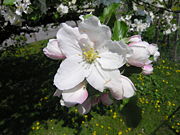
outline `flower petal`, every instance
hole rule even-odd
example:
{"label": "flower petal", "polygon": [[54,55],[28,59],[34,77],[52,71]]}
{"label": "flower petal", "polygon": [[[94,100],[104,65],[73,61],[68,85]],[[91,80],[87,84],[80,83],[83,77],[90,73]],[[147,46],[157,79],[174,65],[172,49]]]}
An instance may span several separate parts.
{"label": "flower petal", "polygon": [[121,79],[123,87],[123,97],[126,98],[132,97],[134,95],[136,88],[135,89],[134,85],[131,80],[126,77],[122,75],[121,74]]}
{"label": "flower petal", "polygon": [[109,71],[107,70],[102,69],[100,65],[97,63],[96,63],[91,66],[92,70],[91,68],[91,73],[89,75],[86,79],[90,85],[101,92],[103,92],[103,91],[105,88],[106,81],[107,82],[110,80],[109,75]]}
{"label": "flower petal", "polygon": [[78,105],[78,110],[80,114],[86,114],[90,111],[91,107],[91,98],[89,98],[82,104]]}
{"label": "flower petal", "polygon": [[112,73],[110,74],[112,79],[106,84],[106,87],[109,88],[112,95],[115,99],[119,100],[123,98],[123,88],[121,79],[121,75],[119,70],[115,70],[114,72],[110,72]]}
{"label": "flower petal", "polygon": [[68,24],[63,23],[62,26],[57,33],[57,39],[59,40],[59,44],[61,48],[63,53],[66,57],[77,54],[81,54],[81,50],[79,45],[78,42],[79,37],[80,39],[81,34],[80,34],[78,29],[77,27],[73,28],[72,27],[67,25]]}
{"label": "flower petal", "polygon": [[142,73],[146,75],[152,74],[153,70],[153,68],[151,64],[149,65],[147,65],[143,66],[142,70],[143,68],[143,72]]}
{"label": "flower petal", "polygon": [[145,62],[146,64],[149,60],[150,54],[146,47],[142,46],[131,46],[131,48],[133,51],[133,52],[132,56],[128,57],[127,60],[129,64],[134,66],[141,67],[145,65]]}
{"label": "flower petal", "polygon": [[80,84],[69,90],[63,91],[62,94],[62,99],[67,103],[81,104],[87,99],[88,95],[88,93],[84,84],[85,83],[80,83]]}
{"label": "flower petal", "polygon": [[50,39],[47,45],[48,46],[44,48],[43,51],[46,56],[52,59],[56,59],[54,60],[59,59],[64,59],[65,57],[61,50],[60,46],[59,48],[59,43],[57,39]]}
{"label": "flower petal", "polygon": [[102,67],[102,68],[107,69],[117,69],[121,67],[125,64],[125,58],[121,55],[116,54],[118,53],[105,52],[100,54],[99,53],[100,58],[97,58],[97,60],[100,64]]}
{"label": "flower petal", "polygon": [[124,61],[127,57],[130,57],[132,55],[133,51],[129,46],[122,41],[107,41],[105,46],[110,50],[108,51],[114,52],[112,53],[116,53],[123,56],[124,57]]}
{"label": "flower petal", "polygon": [[139,35],[133,35],[135,36],[132,36],[129,38],[129,42],[137,42],[142,41],[141,38],[141,36]]}
{"label": "flower petal", "polygon": [[93,16],[92,16],[87,19],[86,19],[79,24],[79,31],[82,33],[84,33],[88,35],[89,39],[93,42],[94,42],[95,46],[93,47],[98,48],[103,45],[103,42],[107,40],[111,40],[111,32],[109,27],[105,25],[103,25],[101,24],[99,19],[97,17]]}
{"label": "flower petal", "polygon": [[115,99],[119,100],[125,98],[132,97],[130,96],[134,95],[134,92],[135,88],[132,82],[126,77],[120,74],[121,73],[117,70],[111,73],[112,78],[110,82],[105,85],[109,88],[112,95]]}
{"label": "flower petal", "polygon": [[71,103],[65,102],[62,98],[60,101],[61,106],[71,107],[75,105],[75,103]]}
{"label": "flower petal", "polygon": [[75,55],[70,57],[69,57],[64,60],[61,64],[60,67],[57,72],[54,78],[54,83],[57,88],[61,90],[66,90],[70,89],[74,87],[80,83],[84,80],[86,71],[81,62],[82,62],[82,57],[77,55],[77,56]]}

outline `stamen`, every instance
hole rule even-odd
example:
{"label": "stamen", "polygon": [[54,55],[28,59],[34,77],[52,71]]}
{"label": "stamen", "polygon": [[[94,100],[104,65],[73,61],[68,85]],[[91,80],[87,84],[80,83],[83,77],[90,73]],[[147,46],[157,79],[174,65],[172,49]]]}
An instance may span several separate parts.
{"label": "stamen", "polygon": [[93,49],[95,48],[91,48],[88,50],[83,49],[83,53],[82,53],[85,60],[87,62],[91,64],[92,63],[97,59],[95,58],[99,58],[101,57],[97,55],[99,54]]}

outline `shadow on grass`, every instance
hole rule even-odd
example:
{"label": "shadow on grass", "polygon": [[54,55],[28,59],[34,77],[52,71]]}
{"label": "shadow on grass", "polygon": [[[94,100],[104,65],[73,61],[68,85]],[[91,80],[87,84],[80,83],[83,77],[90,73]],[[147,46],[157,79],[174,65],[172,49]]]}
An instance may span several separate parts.
{"label": "shadow on grass", "polygon": [[[67,113],[67,108],[59,106],[59,99],[52,96],[56,88],[52,86],[53,82],[53,78],[55,73],[59,66],[58,62],[47,59],[42,53],[38,54],[31,55],[27,57],[6,57],[0,59],[0,119],[0,134],[17,135],[23,135],[28,134],[31,129],[32,123],[36,121],[40,121],[50,119],[62,119],[66,121],[75,115],[72,113]],[[66,126],[72,125],[71,121],[70,123],[66,122]]]}
{"label": "shadow on grass", "polygon": [[141,107],[140,109],[137,105],[137,98],[136,96],[132,98],[131,98],[129,102],[125,106],[121,112],[124,118],[125,122],[127,126],[132,128],[136,128],[140,122],[142,118],[141,111]]}

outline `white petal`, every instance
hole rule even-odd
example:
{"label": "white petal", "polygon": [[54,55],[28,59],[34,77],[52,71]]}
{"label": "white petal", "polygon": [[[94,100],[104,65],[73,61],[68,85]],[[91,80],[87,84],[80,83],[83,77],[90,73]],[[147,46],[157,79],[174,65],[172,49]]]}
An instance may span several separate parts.
{"label": "white petal", "polygon": [[139,35],[133,35],[135,36],[132,36],[129,38],[129,42],[137,42],[142,41],[141,38],[141,36]]}
{"label": "white petal", "polygon": [[123,97],[126,98],[132,97],[134,95],[136,88],[135,89],[134,85],[131,80],[126,77],[122,75],[121,74],[121,78],[123,87]]}
{"label": "white petal", "polygon": [[121,67],[125,64],[125,59],[122,55],[118,55],[117,53],[106,52],[104,53],[99,54],[100,58],[97,58],[97,60],[100,64],[102,67],[102,68],[107,69],[117,69]]}
{"label": "white petal", "polygon": [[131,56],[133,52],[131,48],[126,44],[122,41],[108,41],[108,43],[107,41],[105,45],[109,50],[110,51],[114,53],[116,53],[123,56],[125,60],[126,57],[130,57]]}
{"label": "white petal", "polygon": [[118,70],[113,71],[115,72],[111,72],[110,76],[111,74],[111,81],[110,81],[106,84],[107,88],[109,88],[112,95],[115,99],[119,100],[123,98],[123,87],[121,77],[120,71]]}
{"label": "white petal", "polygon": [[82,57],[78,56],[74,55],[76,56],[72,56],[67,58],[61,63],[60,67],[57,72],[54,78],[54,83],[57,88],[61,90],[66,90],[70,89],[74,87],[83,81],[85,77],[86,71],[83,66],[82,63]]}
{"label": "white petal", "polygon": [[149,44],[148,49],[151,55],[154,55],[158,50],[158,48],[156,44]]}
{"label": "white petal", "polygon": [[87,99],[88,95],[88,93],[84,84],[82,83],[80,83],[80,84],[73,88],[69,90],[63,91],[62,94],[62,98],[66,103],[81,104]]}
{"label": "white petal", "polygon": [[63,22],[62,26],[57,33],[57,38],[59,41],[59,43],[63,53],[66,57],[77,54],[81,54],[81,50],[79,44],[78,45],[78,40],[80,37],[81,36],[77,27],[75,28],[73,28],[64,23]]}
{"label": "white petal", "polygon": [[118,100],[125,98],[132,97],[130,96],[134,95],[135,88],[132,82],[131,81],[131,80],[124,76],[120,74],[121,73],[117,70],[111,73],[111,75],[112,76],[111,79],[112,77],[111,81],[105,85],[110,89],[110,91],[111,93],[114,98]]}
{"label": "white petal", "polygon": [[79,113],[84,114],[86,114],[90,111],[91,107],[91,98],[89,98],[82,104],[78,105],[78,109]]}
{"label": "white petal", "polygon": [[91,73],[89,75],[86,79],[90,85],[101,92],[103,92],[103,91],[105,88],[106,81],[107,82],[110,80],[109,75],[109,71],[107,70],[102,69],[100,65],[97,63],[96,63],[91,66],[92,70],[91,68]]}
{"label": "white petal", "polygon": [[46,48],[43,49],[44,54],[48,57],[52,59],[56,59],[54,60],[59,59],[64,59],[65,57],[61,50],[60,46],[59,48],[59,43],[57,39],[50,39],[48,43]]}
{"label": "white petal", "polygon": [[137,46],[133,45],[135,46],[130,46],[133,51],[133,53],[129,58],[128,56],[127,60],[129,64],[134,66],[141,67],[145,65],[145,62],[146,64],[149,60],[150,54],[146,47],[142,46]]}
{"label": "white petal", "polygon": [[87,34],[90,40],[95,43],[95,48],[98,48],[102,46],[103,42],[107,40],[111,40],[111,32],[109,27],[105,25],[103,25],[101,24],[99,19],[97,17],[93,16],[86,19],[79,24],[79,30],[82,34],[83,33]]}

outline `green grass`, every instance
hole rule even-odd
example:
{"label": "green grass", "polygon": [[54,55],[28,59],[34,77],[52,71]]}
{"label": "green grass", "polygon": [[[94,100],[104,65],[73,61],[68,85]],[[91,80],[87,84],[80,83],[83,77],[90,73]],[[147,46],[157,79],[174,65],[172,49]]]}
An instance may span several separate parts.
{"label": "green grass", "polygon": [[136,95],[130,99],[123,109],[119,109],[123,101],[115,101],[113,105],[107,106],[100,104],[92,108],[91,112],[86,115],[80,115],[75,107],[69,108],[60,106],[58,98],[52,96],[56,89],[53,85],[53,78],[59,66],[60,61],[51,60],[45,57],[42,51],[43,47],[46,45],[47,41],[41,41],[22,47],[13,47],[4,52],[1,52],[0,61],[0,107],[0,134],[5,134],[12,135],[16,134],[21,135],[27,134],[32,135],[45,135],[43,134],[52,135],[96,135],[119,135],[177,135],[180,129],[180,112],[179,108],[180,98],[179,86],[180,70],[180,64],[174,63],[165,59],[160,59],[154,66],[154,74],[147,76],[137,73],[132,74],[130,78],[134,83],[137,89]]}

